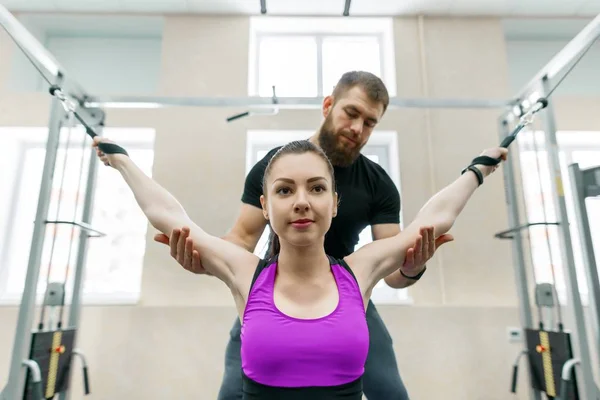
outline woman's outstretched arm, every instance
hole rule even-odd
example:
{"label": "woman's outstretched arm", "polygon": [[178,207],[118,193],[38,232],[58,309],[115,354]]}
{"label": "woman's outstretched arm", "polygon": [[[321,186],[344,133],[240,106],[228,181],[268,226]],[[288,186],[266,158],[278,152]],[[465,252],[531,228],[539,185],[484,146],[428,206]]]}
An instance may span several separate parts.
{"label": "woman's outstretched arm", "polygon": [[[255,265],[258,261],[258,257],[242,248],[219,238],[208,234],[191,220],[178,200],[158,183],[144,173],[128,156],[121,154],[106,154],[97,148],[97,153],[101,161],[117,170],[122,176],[132,191],[136,201],[152,226],[168,236],[174,228],[189,227],[190,231],[189,235],[201,257],[202,263],[206,270],[230,286],[234,283],[239,272],[246,274],[254,269],[248,268],[248,264]],[[107,139],[95,137],[93,146],[97,147],[100,142],[111,143]]]}
{"label": "woman's outstretched arm", "polygon": [[[386,239],[374,241],[348,256],[346,260],[362,282],[364,290],[371,290],[377,282],[396,270],[398,265],[403,265],[408,250],[412,247],[420,248],[420,241],[424,240],[428,243],[432,243],[436,239],[449,231],[479,185],[477,175],[472,171],[467,171],[450,184],[433,196],[421,209],[411,224],[397,235]],[[482,155],[493,158],[505,160],[508,152],[505,148],[493,148],[483,152]],[[484,178],[490,175],[498,166],[475,165],[481,172]]]}

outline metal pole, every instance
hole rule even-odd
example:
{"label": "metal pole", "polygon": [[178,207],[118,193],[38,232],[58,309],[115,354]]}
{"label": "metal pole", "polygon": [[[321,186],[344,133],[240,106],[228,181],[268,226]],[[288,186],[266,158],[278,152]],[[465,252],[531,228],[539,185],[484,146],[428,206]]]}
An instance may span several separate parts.
{"label": "metal pole", "polygon": [[[594,249],[586,204],[586,197],[600,196],[600,167],[596,167],[582,172],[577,163],[569,165],[569,172],[571,179],[571,186],[574,199],[574,205],[581,245],[584,265],[586,274],[589,293],[590,305],[590,311],[592,319],[597,351],[600,351],[600,282],[595,258]],[[587,189],[588,185],[594,185],[598,193],[589,193]],[[593,178],[592,182],[588,183],[584,176],[584,174]],[[596,357],[596,363],[600,362]]]}
{"label": "metal pole", "polygon": [[[81,230],[80,234],[75,272],[74,277],[72,300],[69,309],[68,328],[74,329],[78,329],[82,300],[83,282],[85,274],[85,264],[88,247],[89,236],[87,230]],[[97,168],[98,164],[94,150],[90,149],[90,157],[87,178],[86,191],[84,201],[84,207],[82,213],[82,222],[87,224],[91,223],[93,208],[93,201],[96,187],[97,177]],[[70,396],[70,389],[69,391],[60,393],[59,400],[67,400]],[[94,129],[98,135],[102,134],[101,127]],[[70,380],[74,369],[73,368],[69,368]],[[77,338],[76,332],[73,346],[76,346]]]}
{"label": "metal pole", "polygon": [[[530,300],[528,290],[528,284],[524,252],[523,241],[521,230],[517,229],[511,242],[514,268],[515,281],[517,289],[517,294],[519,302],[519,314],[521,326],[525,329],[533,329],[533,321]],[[509,228],[518,227],[520,222],[513,165],[512,161],[504,163],[503,167],[505,188],[505,194],[508,211]],[[502,141],[510,132],[506,119],[502,119],[500,123],[500,141]],[[529,384],[528,389],[530,399],[541,400],[540,393]],[[532,378],[529,367],[527,369],[530,382]],[[526,350],[526,343],[523,348]]]}
{"label": "metal pole", "polygon": [[[88,107],[117,108],[157,108],[173,106],[194,107],[240,107],[294,109],[318,109],[322,107],[323,97],[279,97],[275,100],[270,97],[251,96],[247,97],[184,97],[144,96],[95,96],[86,98],[84,106]],[[498,109],[508,109],[510,99],[471,99],[449,98],[405,98],[391,97],[388,108],[432,108],[487,109],[491,108]]]}
{"label": "metal pole", "polygon": [[27,273],[20,308],[14,342],[14,346],[9,371],[8,383],[3,392],[4,397],[8,400],[22,398],[24,386],[24,379],[23,360],[29,359],[29,350],[31,342],[32,323],[36,304],[36,298],[40,266],[46,229],[46,223],[50,202],[54,172],[59,142],[61,124],[64,117],[64,110],[59,100],[53,99],[51,103],[51,110],[45,160],[42,175],[41,184],[28,265]]}
{"label": "metal pole", "polygon": [[[517,104],[526,99],[528,95],[538,87],[540,80],[553,78],[571,62],[594,41],[600,36],[600,14],[587,25],[531,79],[518,93],[513,104]],[[550,90],[546,89],[546,93]]]}
{"label": "metal pole", "polygon": [[59,63],[49,51],[45,49],[43,45],[2,5],[0,3],[0,24],[17,45],[25,52],[31,56],[36,64],[43,67],[52,77],[56,78],[63,70]]}
{"label": "metal pole", "polygon": [[[80,235],[74,279],[72,300],[70,304],[68,326],[70,328],[74,328],[78,326],[80,313],[85,268],[85,263],[88,247],[89,233],[85,230],[81,230]],[[90,156],[87,178],[86,191],[82,218],[82,222],[90,225],[93,211],[93,200],[96,188],[97,174],[97,167],[98,163],[95,155],[95,151],[89,150],[94,153]],[[101,129],[95,129],[97,134],[101,135]]]}
{"label": "metal pole", "polygon": [[[597,391],[591,367],[590,350],[587,337],[585,319],[583,311],[576,272],[566,204],[564,194],[563,181],[561,172],[558,145],[556,135],[556,127],[552,103],[550,101],[544,112],[545,126],[545,143],[550,176],[550,186],[558,224],[558,235],[561,251],[562,262],[567,289],[568,305],[572,311],[575,325],[572,334],[574,345],[578,350],[581,363],[581,369],[582,379],[578,379],[579,392],[585,400],[596,400]],[[549,91],[549,80],[545,77],[542,81],[542,97]]]}
{"label": "metal pole", "polygon": [[[51,82],[59,77],[70,76],[65,69],[45,47],[39,42],[35,36],[31,34],[23,24],[16,18],[0,3],[0,24],[11,38],[36,68],[40,68],[40,72],[44,78]],[[62,79],[63,91],[79,99],[86,99],[86,92],[80,84],[71,79]],[[46,71],[50,77],[43,72]]]}

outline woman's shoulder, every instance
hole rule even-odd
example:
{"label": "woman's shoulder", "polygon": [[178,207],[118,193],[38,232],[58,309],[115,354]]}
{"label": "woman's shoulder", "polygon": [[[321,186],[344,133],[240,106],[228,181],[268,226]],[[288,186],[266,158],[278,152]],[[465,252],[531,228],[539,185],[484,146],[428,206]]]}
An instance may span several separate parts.
{"label": "woman's shoulder", "polygon": [[259,259],[254,272],[251,283],[250,282],[250,287],[251,289],[254,285],[259,276],[269,267],[275,264],[277,260],[277,254],[276,256],[263,258],[259,258]]}
{"label": "woman's shoulder", "polygon": [[354,280],[356,280],[356,276],[355,276],[354,272],[346,260],[346,258],[338,258],[328,255],[328,257],[330,261],[330,265],[338,265],[350,274]]}

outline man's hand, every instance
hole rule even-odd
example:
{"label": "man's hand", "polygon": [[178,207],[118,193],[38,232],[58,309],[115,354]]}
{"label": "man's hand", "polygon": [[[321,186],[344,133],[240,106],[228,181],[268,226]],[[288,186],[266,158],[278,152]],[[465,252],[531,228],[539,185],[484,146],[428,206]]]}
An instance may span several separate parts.
{"label": "man's hand", "polygon": [[183,268],[193,273],[211,275],[202,265],[199,253],[193,247],[193,242],[189,235],[190,231],[188,227],[184,227],[181,229],[173,229],[170,238],[163,234],[156,234],[153,239],[157,242],[170,246],[170,254]]}
{"label": "man's hand", "polygon": [[422,271],[426,264],[433,256],[435,252],[442,244],[450,242],[454,240],[453,236],[449,234],[445,234],[434,239],[434,237],[433,226],[426,229],[421,229],[421,236],[415,241],[415,246],[408,249],[406,255],[404,264],[399,269],[406,275],[410,277],[418,275]]}

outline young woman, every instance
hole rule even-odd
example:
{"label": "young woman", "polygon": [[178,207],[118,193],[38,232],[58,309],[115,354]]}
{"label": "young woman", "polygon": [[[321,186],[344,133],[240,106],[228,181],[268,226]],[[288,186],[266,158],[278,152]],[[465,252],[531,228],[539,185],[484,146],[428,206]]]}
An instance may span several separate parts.
{"label": "young woman", "polygon": [[[435,238],[447,233],[479,184],[477,171],[469,171],[431,198],[408,227],[395,237],[374,241],[341,260],[331,258],[324,252],[324,238],[336,213],[338,201],[332,167],[324,152],[309,141],[296,141],[284,146],[272,158],[264,174],[262,204],[264,216],[279,239],[279,253],[267,261],[242,248],[207,233],[191,221],[178,201],[157,183],[143,173],[125,154],[106,154],[97,148],[99,159],[120,172],[130,187],[140,207],[155,228],[168,235],[174,228],[189,227],[189,234],[205,268],[229,287],[234,298],[242,325],[242,373],[244,381],[244,399],[299,399],[324,400],[345,399],[360,400],[362,396],[361,380],[367,355],[369,341],[365,309],[375,285],[401,265],[409,248],[421,248],[421,240],[434,247]],[[507,149],[495,148],[482,152],[486,156],[506,160]],[[477,168],[485,178],[497,168],[478,164]],[[93,146],[110,141],[96,136]]]}

